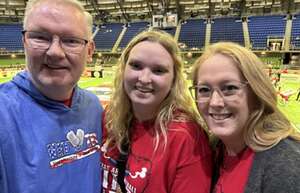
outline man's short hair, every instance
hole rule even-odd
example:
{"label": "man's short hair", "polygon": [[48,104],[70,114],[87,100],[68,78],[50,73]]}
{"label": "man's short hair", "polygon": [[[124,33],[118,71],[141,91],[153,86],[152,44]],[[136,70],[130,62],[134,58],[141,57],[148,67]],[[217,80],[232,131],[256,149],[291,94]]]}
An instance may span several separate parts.
{"label": "man's short hair", "polygon": [[59,3],[60,2],[62,3],[71,5],[75,7],[85,16],[88,26],[88,37],[91,38],[92,38],[92,31],[93,23],[93,19],[90,13],[86,11],[85,10],[84,6],[77,0],[29,0],[27,3],[25,10],[25,12],[23,22],[23,29],[26,30],[26,28],[28,21],[28,17],[35,6],[43,2],[47,2],[47,1],[51,2],[55,2],[54,1]]}

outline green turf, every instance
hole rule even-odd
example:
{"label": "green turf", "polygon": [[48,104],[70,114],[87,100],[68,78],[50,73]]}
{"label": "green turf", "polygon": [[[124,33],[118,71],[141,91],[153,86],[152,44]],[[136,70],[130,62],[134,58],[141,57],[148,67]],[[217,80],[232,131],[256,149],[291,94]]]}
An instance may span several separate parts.
{"label": "green turf", "polygon": [[0,83],[3,83],[8,81],[11,80],[12,77],[1,77],[0,75]]}
{"label": "green turf", "polygon": [[[112,79],[109,75],[108,77],[100,78],[92,78],[82,77],[79,82],[79,84],[78,82],[79,87],[84,88],[95,86],[108,85],[112,85]],[[0,83],[3,83],[8,81],[12,79],[12,77],[0,77]]]}
{"label": "green turf", "polygon": [[86,78],[84,77],[80,79],[79,84],[78,82],[79,87],[84,88],[96,86],[112,85],[112,79],[109,75],[108,77],[100,78]]}
{"label": "green turf", "polygon": [[[300,76],[290,75],[282,75],[281,85],[281,89],[282,91],[290,89],[294,90],[296,92],[290,98],[288,103],[286,104],[280,104],[279,107],[294,125],[300,130],[300,117],[299,119],[300,111],[300,101],[296,101],[297,89],[299,88]],[[105,74],[103,78],[92,78],[82,77],[79,82],[79,87],[84,88],[95,86],[103,86],[112,85],[113,81],[113,79],[111,75],[106,76]],[[7,77],[3,78],[0,78],[0,83],[5,82],[11,79],[11,77]]]}
{"label": "green turf", "polygon": [[5,66],[14,65],[25,64],[25,58],[17,58],[15,59],[0,59],[0,67]]}
{"label": "green turf", "polygon": [[293,124],[299,129],[300,129],[300,101],[296,101],[297,92],[300,87],[299,82],[300,84],[300,75],[290,75],[282,74],[282,79],[280,84],[281,88],[281,91],[290,90],[290,89],[294,91],[295,93],[291,96],[286,104],[279,104],[279,108],[285,113]]}

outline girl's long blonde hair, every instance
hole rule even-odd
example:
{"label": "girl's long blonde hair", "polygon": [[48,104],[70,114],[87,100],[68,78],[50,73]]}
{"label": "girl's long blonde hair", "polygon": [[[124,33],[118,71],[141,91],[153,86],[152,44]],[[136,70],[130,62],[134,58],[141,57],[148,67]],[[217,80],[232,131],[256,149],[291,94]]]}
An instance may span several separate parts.
{"label": "girl's long blonde hair", "polygon": [[[168,52],[172,58],[174,63],[174,80],[170,92],[161,104],[160,108],[155,120],[155,140],[154,149],[158,148],[160,136],[162,134],[165,146],[167,142],[167,130],[168,132],[167,124],[172,120],[193,120],[201,124],[200,117],[197,111],[194,103],[188,91],[187,83],[183,74],[183,66],[182,61],[179,55],[179,50],[175,41],[172,36],[171,36],[165,32],[159,31],[146,31],[141,33],[131,41],[123,52],[119,61],[114,81],[114,88],[111,101],[106,110],[105,121],[108,134],[107,143],[110,145],[114,144],[122,152],[122,144],[130,144],[130,128],[133,118],[133,114],[130,101],[124,89],[123,81],[125,68],[130,52],[134,46],[141,42],[145,41],[156,42],[163,46]],[[174,110],[181,110],[180,116],[174,116]]]}

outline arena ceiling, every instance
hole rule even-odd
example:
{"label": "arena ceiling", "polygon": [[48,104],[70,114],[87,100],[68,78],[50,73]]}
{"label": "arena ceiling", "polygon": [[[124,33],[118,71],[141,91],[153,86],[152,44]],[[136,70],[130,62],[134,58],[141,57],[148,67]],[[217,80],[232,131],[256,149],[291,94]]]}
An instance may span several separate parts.
{"label": "arena ceiling", "polygon": [[[295,13],[300,11],[300,0],[80,0],[84,5],[85,7],[95,18],[100,23],[117,21],[120,22],[136,20],[143,20],[148,19],[157,14],[177,13],[179,19],[186,19],[192,17],[203,17],[203,18],[219,16],[242,16],[262,14],[281,13],[285,14],[288,13]],[[0,18],[14,21],[21,21],[24,15],[24,10],[27,0],[0,0]]]}

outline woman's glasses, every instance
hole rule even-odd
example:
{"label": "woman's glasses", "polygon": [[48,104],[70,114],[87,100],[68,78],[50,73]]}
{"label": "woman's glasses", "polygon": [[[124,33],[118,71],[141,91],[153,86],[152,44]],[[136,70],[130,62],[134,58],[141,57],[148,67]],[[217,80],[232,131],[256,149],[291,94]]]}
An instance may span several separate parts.
{"label": "woman's glasses", "polygon": [[243,89],[248,83],[246,82],[231,81],[221,85],[222,86],[216,87],[211,87],[210,85],[201,83],[197,85],[190,87],[189,89],[193,98],[196,102],[203,103],[208,103],[215,90],[224,100],[225,101],[232,101],[236,100]]}

